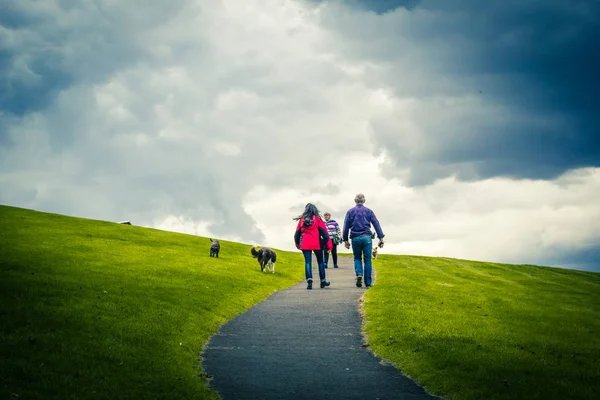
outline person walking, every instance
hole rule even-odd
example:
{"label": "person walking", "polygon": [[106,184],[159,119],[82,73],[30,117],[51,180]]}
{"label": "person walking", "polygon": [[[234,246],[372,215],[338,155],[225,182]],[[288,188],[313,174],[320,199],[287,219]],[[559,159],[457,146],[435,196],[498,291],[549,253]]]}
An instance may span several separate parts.
{"label": "person walking", "polygon": [[301,250],[305,259],[305,273],[308,290],[312,289],[313,278],[312,275],[312,253],[314,252],[317,260],[320,280],[320,288],[330,286],[330,282],[326,280],[325,266],[323,258],[323,249],[331,250],[332,244],[328,234],[326,226],[322,219],[316,206],[308,202],[305,207],[304,212],[299,216],[295,218],[298,222],[294,236],[294,240],[297,248]]}
{"label": "person walking", "polygon": [[[354,264],[356,276],[356,287],[362,287],[363,277],[366,288],[372,286],[372,243],[371,224],[374,228],[379,240],[378,246],[381,248],[384,244],[384,235],[379,222],[372,210],[364,206],[365,200],[364,194],[358,193],[354,199],[356,206],[347,211],[344,222],[342,237],[346,248],[349,249],[350,245],[349,238],[352,242],[352,247],[354,258]],[[364,270],[363,267],[363,262],[362,258],[364,258]]]}
{"label": "person walking", "polygon": [[325,212],[324,215],[325,222],[329,236],[332,242],[332,247],[331,251],[325,251],[324,258],[325,268],[328,268],[329,254],[331,253],[334,268],[338,268],[338,264],[337,247],[341,242],[342,238],[340,226],[335,220],[331,219],[331,215],[329,212]]}

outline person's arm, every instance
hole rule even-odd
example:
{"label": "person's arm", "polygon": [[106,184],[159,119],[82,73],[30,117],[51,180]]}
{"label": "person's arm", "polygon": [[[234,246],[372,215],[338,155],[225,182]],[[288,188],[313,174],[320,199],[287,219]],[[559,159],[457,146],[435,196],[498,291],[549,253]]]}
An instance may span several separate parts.
{"label": "person's arm", "polygon": [[333,245],[332,240],[329,234],[328,228],[324,221],[320,220],[320,222],[322,225],[322,227],[326,237],[326,245],[324,250],[327,252],[328,252],[332,251],[333,247]]}
{"label": "person's arm", "polygon": [[384,234],[382,230],[379,222],[373,211],[371,211],[371,216],[370,220],[376,232],[379,239],[379,247],[383,247],[384,241],[383,239],[385,235]]}
{"label": "person's arm", "polygon": [[354,217],[351,211],[353,210],[349,210],[346,214],[344,222],[343,235],[343,239],[345,248],[348,249],[350,248],[349,237],[349,231],[351,226],[353,222]]}
{"label": "person's arm", "polygon": [[318,225],[320,234],[324,237],[322,238],[329,240],[330,237],[329,236],[328,229],[325,223],[322,219],[318,218]]}
{"label": "person's arm", "polygon": [[321,249],[328,252],[332,250],[333,247],[331,238],[329,236],[326,228],[323,228],[319,227],[320,237],[320,241]]}
{"label": "person's arm", "polygon": [[321,221],[318,226],[319,235],[321,248],[323,250],[329,248],[329,243],[328,243],[330,239],[328,234],[327,229]]}
{"label": "person's arm", "polygon": [[295,231],[294,238],[295,244],[298,249],[300,248],[300,239],[301,235],[300,222],[301,224],[300,220]]}
{"label": "person's arm", "polygon": [[343,231],[342,238],[344,242],[348,242],[348,239],[351,221],[350,212],[349,210],[346,214],[344,221]]}

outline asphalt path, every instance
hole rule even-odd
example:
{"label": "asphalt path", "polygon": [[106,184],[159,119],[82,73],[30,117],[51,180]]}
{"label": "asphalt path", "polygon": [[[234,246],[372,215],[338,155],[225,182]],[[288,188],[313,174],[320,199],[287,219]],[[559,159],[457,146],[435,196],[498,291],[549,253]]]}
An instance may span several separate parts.
{"label": "asphalt path", "polygon": [[210,377],[210,386],[219,393],[224,400],[265,399],[403,399],[411,400],[436,399],[392,366],[385,363],[363,346],[359,301],[367,288],[356,288],[352,257],[339,257],[339,268],[335,269],[331,266],[326,270],[331,286],[321,289],[319,285],[318,272],[315,266],[312,275],[316,278],[312,290],[307,290],[305,281],[288,289],[278,292],[222,326],[218,333],[209,340],[202,354],[202,362],[205,373]]}

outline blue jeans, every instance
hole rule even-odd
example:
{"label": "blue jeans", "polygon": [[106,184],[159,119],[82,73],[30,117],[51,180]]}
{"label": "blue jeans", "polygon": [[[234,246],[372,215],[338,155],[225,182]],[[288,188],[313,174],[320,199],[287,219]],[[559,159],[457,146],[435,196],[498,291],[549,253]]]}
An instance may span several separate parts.
{"label": "blue jeans", "polygon": [[[362,275],[364,278],[364,282],[366,286],[371,286],[372,282],[372,239],[370,235],[362,235],[351,239],[354,258],[355,275]],[[364,272],[363,269],[363,263],[362,259],[364,256]]]}
{"label": "blue jeans", "polygon": [[[305,268],[306,280],[312,280],[312,252],[314,251],[308,250],[302,250],[305,260]],[[315,255],[317,260],[320,280],[323,281],[326,279],[325,272],[325,265],[323,261],[323,250],[314,250]]]}

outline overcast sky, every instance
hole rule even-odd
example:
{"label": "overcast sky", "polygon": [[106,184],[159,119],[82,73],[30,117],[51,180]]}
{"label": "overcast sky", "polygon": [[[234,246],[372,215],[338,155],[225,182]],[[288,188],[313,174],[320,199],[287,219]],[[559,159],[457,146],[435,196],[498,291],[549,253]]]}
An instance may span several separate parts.
{"label": "overcast sky", "polygon": [[5,0],[0,9],[0,203],[87,218],[116,221],[293,250],[293,220],[310,201],[341,223],[357,192],[366,193],[367,205],[376,212],[387,238],[383,253],[440,256],[512,263],[525,263],[600,271],[600,2],[552,0],[456,1],[180,0],[148,1],[136,0],[52,0],[41,1]]}

